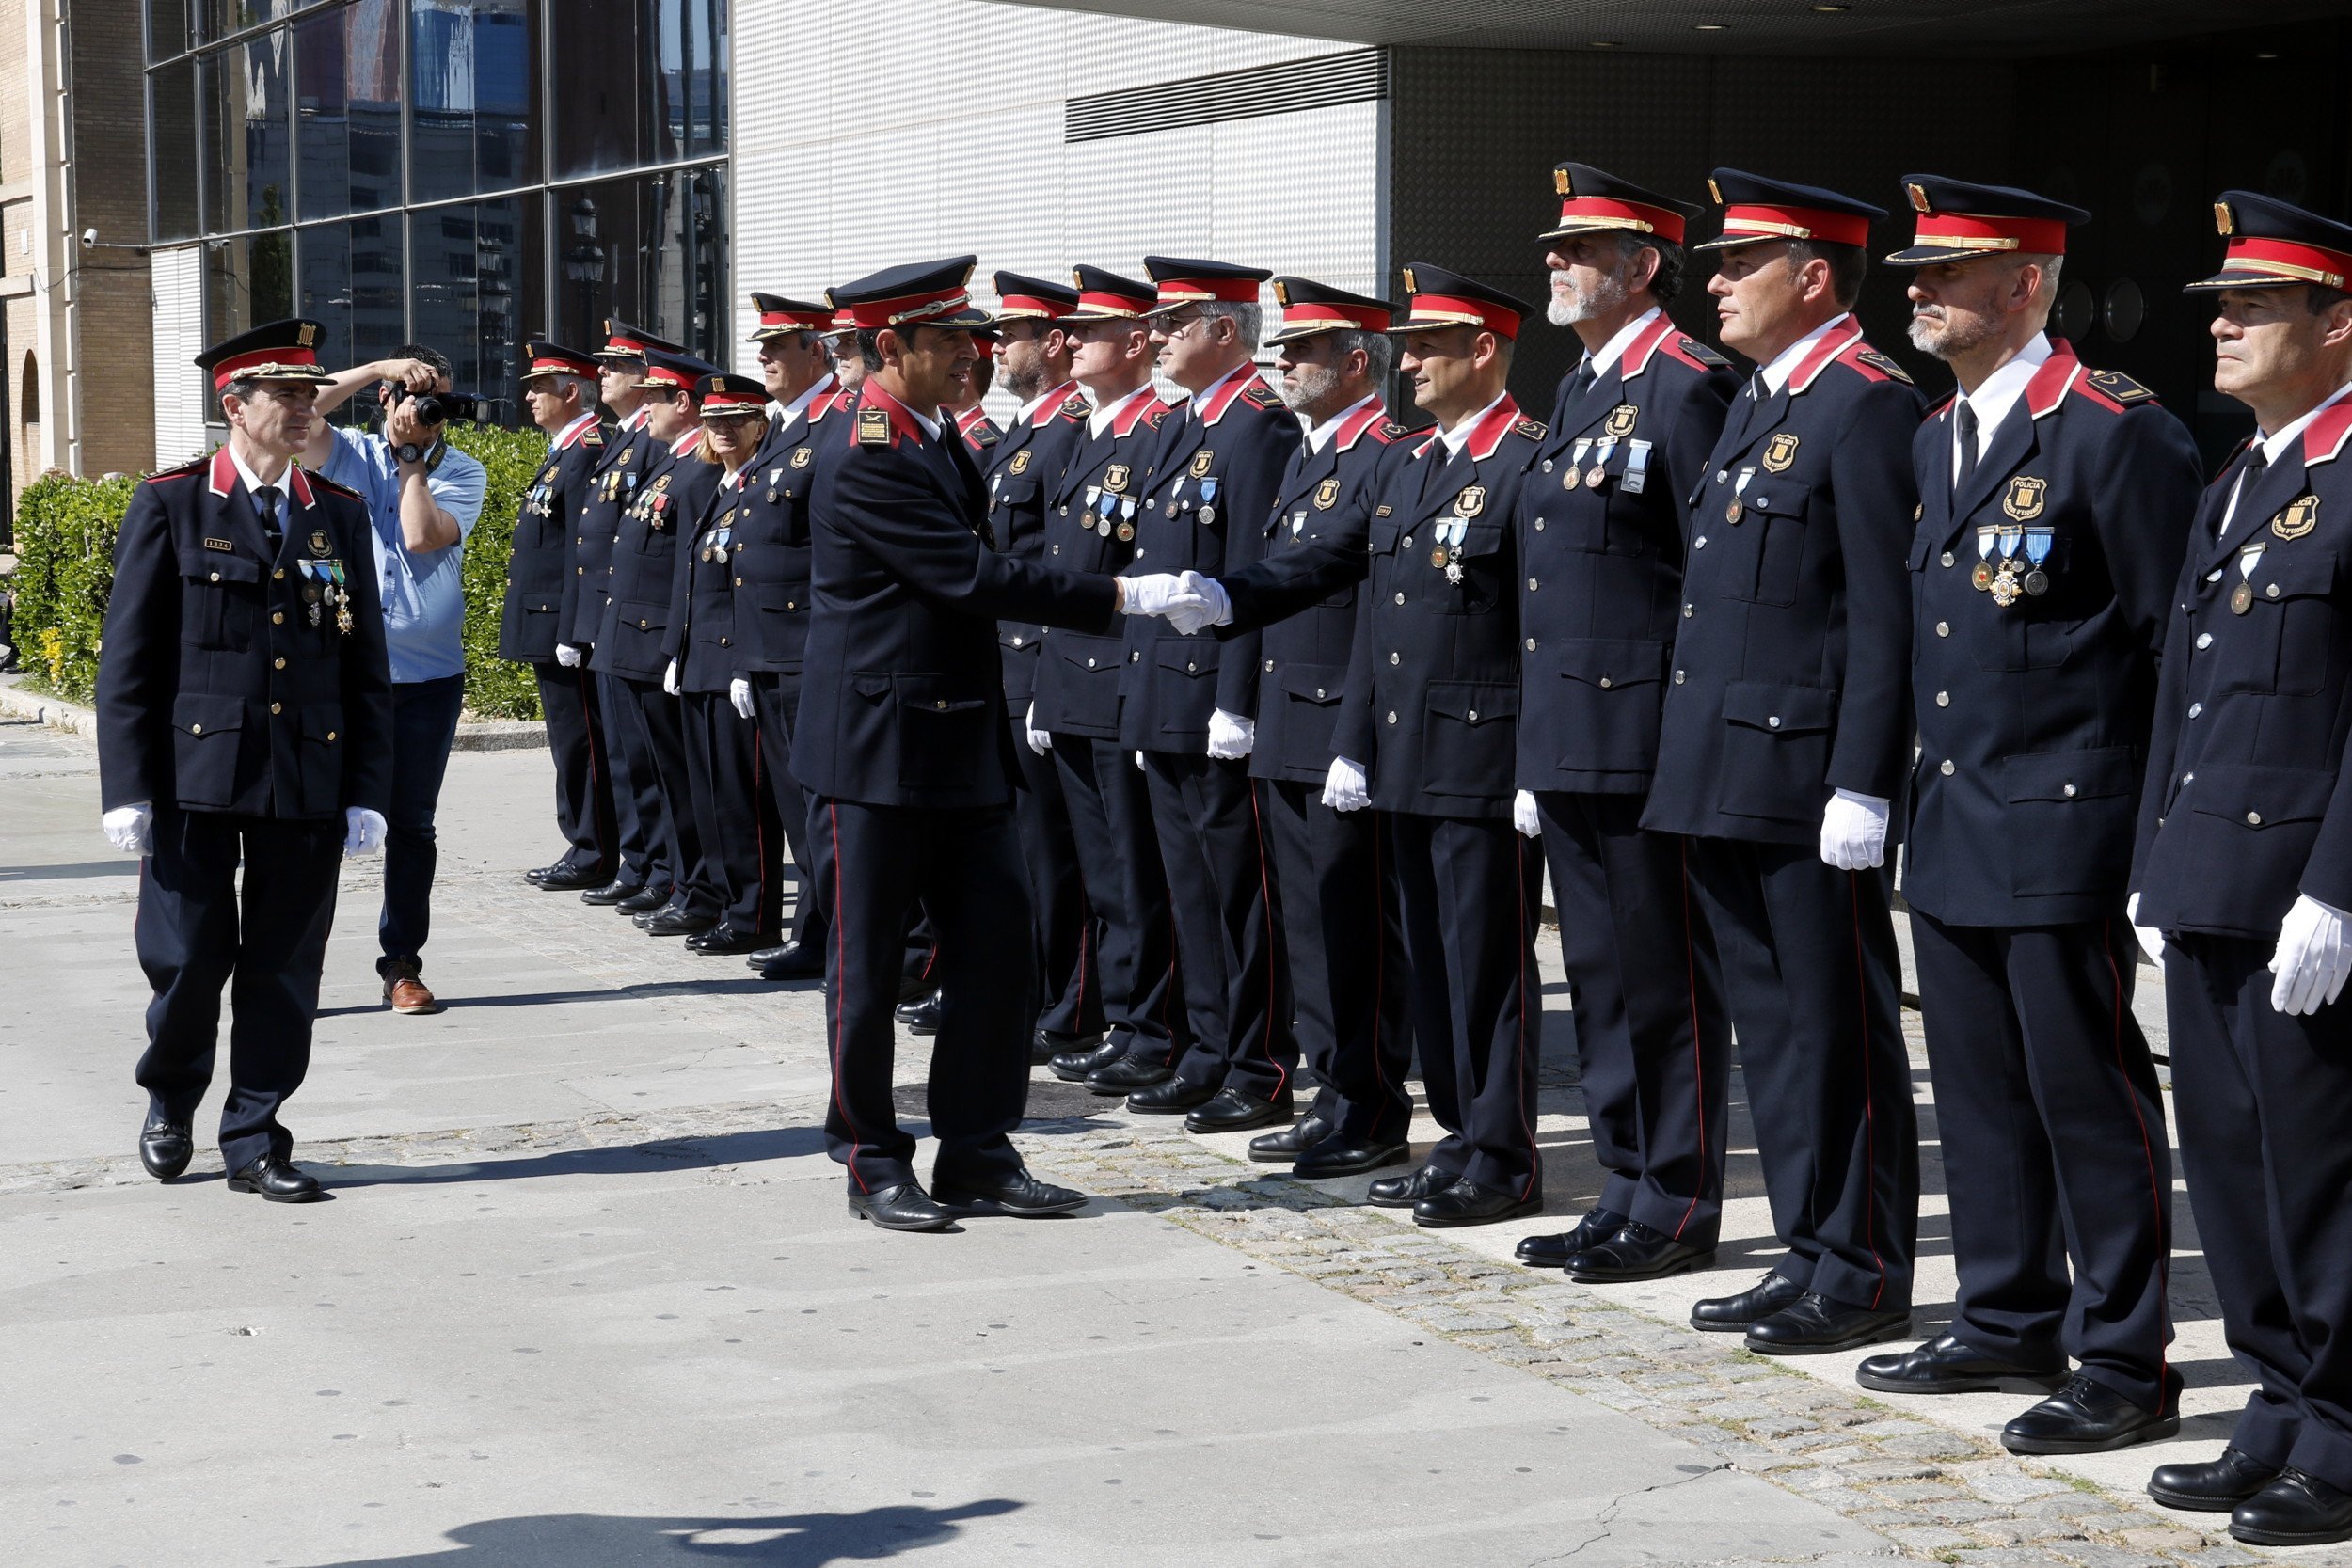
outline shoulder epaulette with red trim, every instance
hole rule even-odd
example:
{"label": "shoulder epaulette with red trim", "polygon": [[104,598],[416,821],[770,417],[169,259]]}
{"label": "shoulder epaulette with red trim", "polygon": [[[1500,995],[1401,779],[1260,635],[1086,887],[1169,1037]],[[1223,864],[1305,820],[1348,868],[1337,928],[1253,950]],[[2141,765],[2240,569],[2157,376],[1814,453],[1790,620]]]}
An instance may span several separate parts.
{"label": "shoulder epaulette with red trim", "polygon": [[1899,364],[1884,354],[1870,347],[1858,338],[1855,343],[1837,356],[1836,360],[1871,382],[1892,380],[1907,385],[1914,385],[1913,378]]}
{"label": "shoulder epaulette with red trim", "polygon": [[1150,429],[1156,431],[1171,410],[1165,404],[1145,409],[1141,416],[1142,422]]}
{"label": "shoulder epaulette with red trim", "polygon": [[191,459],[182,465],[161,470],[149,476],[145,482],[151,483],[169,479],[193,477],[208,467],[210,460],[209,456]]}
{"label": "shoulder epaulette with red trim", "polygon": [[605,442],[605,436],[601,426],[593,426],[584,431],[580,438],[580,444],[592,447],[601,447]]}
{"label": "shoulder epaulette with red trim", "polygon": [[2093,402],[2104,401],[2120,409],[2156,400],[2155,392],[2120,372],[2086,369],[2076,384],[2077,390],[2089,395]]}
{"label": "shoulder epaulette with red trim", "polygon": [[1071,420],[1082,420],[1093,413],[1093,407],[1084,391],[1073,391],[1062,402],[1057,410],[1058,415]]}
{"label": "shoulder epaulette with red trim", "polygon": [[1548,425],[1543,421],[1537,420],[1530,417],[1520,417],[1513,426],[1514,433],[1531,439],[1540,439],[1548,433]]}
{"label": "shoulder epaulette with red trim", "polygon": [[1671,356],[1695,368],[1710,371],[1729,368],[1729,362],[1710,348],[1688,336],[1677,334],[1662,341],[1661,346]]}
{"label": "shoulder epaulette with red trim", "polygon": [[1283,408],[1279,396],[1262,381],[1253,384],[1241,394],[1242,399],[1263,410],[1278,411]]}
{"label": "shoulder epaulette with red trim", "polygon": [[1384,420],[1373,429],[1374,437],[1382,444],[1392,444],[1411,433],[1397,421]]}
{"label": "shoulder epaulette with red trim", "polygon": [[354,488],[327,478],[314,470],[306,469],[305,473],[310,482],[315,486],[348,499],[364,501],[364,498]]}

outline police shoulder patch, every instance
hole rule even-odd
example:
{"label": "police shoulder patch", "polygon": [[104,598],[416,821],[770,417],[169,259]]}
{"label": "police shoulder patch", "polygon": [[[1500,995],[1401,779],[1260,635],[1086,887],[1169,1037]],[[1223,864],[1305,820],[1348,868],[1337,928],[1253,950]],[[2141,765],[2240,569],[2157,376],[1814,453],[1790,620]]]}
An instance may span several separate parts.
{"label": "police shoulder patch", "polygon": [[1150,409],[1142,415],[1143,423],[1149,428],[1156,431],[1170,410],[1163,406]]}
{"label": "police shoulder patch", "polygon": [[892,442],[892,431],[887,412],[879,406],[868,405],[859,408],[855,430],[855,441],[857,445],[888,447]]}
{"label": "police shoulder patch", "polygon": [[153,483],[164,480],[193,477],[210,467],[210,456],[195,458],[178,466],[161,470],[148,477],[145,483]]}
{"label": "police shoulder patch", "polygon": [[2125,406],[2155,400],[2156,393],[2122,372],[2105,370],[2086,370],[2084,382],[2091,389],[2117,404]]}
{"label": "police shoulder patch", "polygon": [[580,439],[582,445],[593,448],[599,447],[605,444],[605,436],[600,428],[593,427],[583,433]]}
{"label": "police shoulder patch", "polygon": [[1261,381],[1252,385],[1242,393],[1242,399],[1263,410],[1279,410],[1282,406],[1279,396]]}
{"label": "police shoulder patch", "polygon": [[314,486],[344,499],[364,501],[364,498],[356,489],[326,477],[314,470],[305,469],[306,476]]}
{"label": "police shoulder patch", "polygon": [[1375,438],[1383,444],[1391,444],[1411,433],[1397,421],[1384,420],[1373,428]]}
{"label": "police shoulder patch", "polygon": [[1078,420],[1088,418],[1093,411],[1092,404],[1083,392],[1073,391],[1063,401],[1058,412],[1068,419]]}
{"label": "police shoulder patch", "polygon": [[1850,356],[1852,364],[1868,372],[1876,372],[1880,377],[1895,380],[1908,385],[1913,383],[1913,378],[1900,365],[1885,355],[1876,350],[1865,348],[1855,352]]}
{"label": "police shoulder patch", "polygon": [[1532,439],[1540,439],[1547,434],[1548,428],[1547,423],[1523,416],[1516,421],[1513,427],[1514,433]]}
{"label": "police shoulder patch", "polygon": [[1729,369],[1729,361],[1703,343],[1687,336],[1681,336],[1678,341],[1678,347],[1685,357],[1708,369]]}

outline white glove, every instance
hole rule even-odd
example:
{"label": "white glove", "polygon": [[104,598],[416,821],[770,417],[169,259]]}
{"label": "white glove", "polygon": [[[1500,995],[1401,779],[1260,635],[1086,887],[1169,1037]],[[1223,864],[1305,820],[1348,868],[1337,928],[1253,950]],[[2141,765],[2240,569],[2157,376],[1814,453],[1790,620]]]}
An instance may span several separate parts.
{"label": "white glove", "polygon": [[102,827],[110,842],[121,852],[144,857],[152,853],[152,809],[151,803],[141,802],[105,812],[102,818]]}
{"label": "white glove", "polygon": [[1168,606],[1177,594],[1181,579],[1175,574],[1151,574],[1119,578],[1123,596],[1121,608],[1124,613],[1132,615],[1155,616],[1166,615]]}
{"label": "white glove", "polygon": [[1540,836],[1541,825],[1536,800],[1533,793],[1526,790],[1518,790],[1515,795],[1513,804],[1513,822],[1516,830],[1523,835],[1532,839]]}
{"label": "white glove", "polygon": [[581,650],[576,646],[559,643],[555,648],[556,659],[560,666],[566,668],[578,668],[582,662]]}
{"label": "white glove", "polygon": [[1217,760],[1236,760],[1248,757],[1254,747],[1254,719],[1236,716],[1219,708],[1212,712],[1208,726],[1206,750],[1208,757]]}
{"label": "white glove", "polygon": [[746,720],[755,719],[755,711],[752,685],[746,678],[736,677],[730,680],[729,695],[732,705],[739,716]]}
{"label": "white glove", "polygon": [[667,664],[662,679],[662,687],[665,693],[674,696],[680,695],[679,672],[679,662],[674,659]]}
{"label": "white glove", "polygon": [[2136,940],[2153,963],[2161,971],[2165,964],[2165,942],[2161,931],[2138,924],[2137,915],[2141,895],[2134,891],[2127,899],[2127,919],[2132,927]]}
{"label": "white glove", "polygon": [[348,807],[345,812],[347,830],[343,848],[346,858],[366,858],[375,855],[383,848],[388,830],[386,818],[373,809],[362,807]]}
{"label": "white glove", "polygon": [[2284,1014],[2310,1014],[2337,1000],[2352,969],[2352,942],[2348,942],[2346,926],[2351,914],[2300,894],[2285,918],[2270,966],[2276,976],[2271,996],[2273,1009]]}
{"label": "white glove", "polygon": [[1195,571],[1187,570],[1182,576],[1182,590],[1169,603],[1166,612],[1172,626],[1182,635],[1193,635],[1209,626],[1230,624],[1232,618],[1230,596],[1220,583]]}
{"label": "white glove", "polygon": [[1322,798],[1324,806],[1338,812],[1350,812],[1369,806],[1368,775],[1362,766],[1345,757],[1335,757],[1328,771]]}
{"label": "white glove", "polygon": [[1139,749],[1134,752],[1134,761],[1136,768],[1139,770],[1146,770],[1146,767],[1143,751]]}
{"label": "white glove", "polygon": [[1050,732],[1037,728],[1034,720],[1034,704],[1032,703],[1025,714],[1024,726],[1027,743],[1034,753],[1041,757],[1051,752],[1053,743]]}
{"label": "white glove", "polygon": [[1820,836],[1820,857],[1826,864],[1849,872],[1883,865],[1890,800],[1837,788],[1825,808]]}

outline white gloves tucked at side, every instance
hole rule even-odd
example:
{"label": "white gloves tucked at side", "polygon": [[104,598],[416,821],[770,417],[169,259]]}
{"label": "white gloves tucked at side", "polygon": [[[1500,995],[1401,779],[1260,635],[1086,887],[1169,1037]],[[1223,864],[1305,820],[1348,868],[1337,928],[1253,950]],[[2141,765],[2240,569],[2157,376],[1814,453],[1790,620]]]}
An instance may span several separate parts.
{"label": "white gloves tucked at side", "polygon": [[1362,809],[1369,805],[1368,774],[1361,765],[1344,757],[1335,757],[1327,773],[1321,802],[1333,811],[1347,812]]}
{"label": "white gloves tucked at side", "polygon": [[1515,829],[1524,836],[1532,838],[1539,837],[1541,831],[1540,817],[1534,795],[1528,790],[1518,790],[1514,795],[1512,816]]}
{"label": "white gloves tucked at side", "polygon": [[665,693],[674,696],[680,695],[680,673],[678,661],[674,659],[667,664],[662,678],[662,687]]}
{"label": "white gloves tucked at side", "polygon": [[2352,969],[2352,940],[2347,939],[2347,922],[2352,922],[2351,914],[2300,894],[2287,914],[2269,967],[2276,976],[2270,998],[2275,1010],[2284,1014],[2310,1014],[2337,1000]]}
{"label": "white gloves tucked at side", "polygon": [[1846,872],[1883,866],[1891,802],[1886,799],[1865,796],[1838,788],[1825,807],[1820,837],[1820,858],[1827,864]]}
{"label": "white gloves tucked at side", "polygon": [[346,858],[368,858],[379,853],[384,846],[388,831],[387,818],[373,809],[362,807],[350,807],[345,809],[346,833],[343,848]]}
{"label": "white gloves tucked at side", "polygon": [[109,841],[121,852],[143,857],[153,852],[151,804],[141,802],[106,811],[102,817],[102,827]]}
{"label": "white gloves tucked at side", "polygon": [[582,662],[581,650],[575,646],[558,643],[555,650],[556,658],[559,665],[564,668],[579,668]]}
{"label": "white gloves tucked at side", "polygon": [[739,717],[750,721],[756,716],[752,686],[747,678],[736,677],[730,680],[729,694],[731,705]]}
{"label": "white gloves tucked at side", "polygon": [[1050,732],[1040,729],[1035,722],[1034,704],[1032,703],[1025,714],[1024,728],[1026,741],[1033,752],[1040,756],[1046,756],[1052,751],[1052,737]]}
{"label": "white gloves tucked at side", "polygon": [[2132,927],[2136,941],[2153,965],[2161,972],[2165,966],[2165,941],[2161,931],[2138,924],[2140,894],[2135,891],[2128,897],[2126,906],[2127,919]]}
{"label": "white gloves tucked at side", "polygon": [[1238,760],[1248,756],[1254,745],[1254,720],[1234,715],[1216,708],[1209,719],[1206,745],[1207,756],[1218,760]]}

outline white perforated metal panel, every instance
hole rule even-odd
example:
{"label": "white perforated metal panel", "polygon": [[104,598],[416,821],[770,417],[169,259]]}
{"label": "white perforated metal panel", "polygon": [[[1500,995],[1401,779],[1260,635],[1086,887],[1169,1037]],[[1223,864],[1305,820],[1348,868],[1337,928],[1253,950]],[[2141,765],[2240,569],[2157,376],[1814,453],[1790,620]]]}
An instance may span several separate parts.
{"label": "white perforated metal panel", "polygon": [[202,454],[210,445],[205,428],[210,394],[203,373],[193,363],[205,347],[202,315],[202,277],[200,246],[188,245],[151,251],[153,320],[152,341],[155,422],[155,466],[159,470]]}

